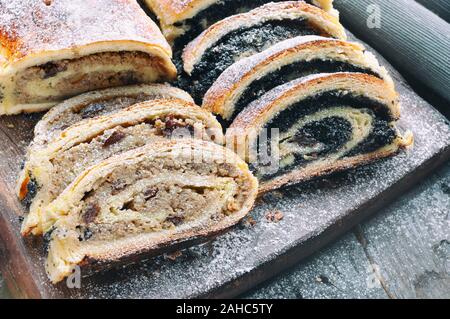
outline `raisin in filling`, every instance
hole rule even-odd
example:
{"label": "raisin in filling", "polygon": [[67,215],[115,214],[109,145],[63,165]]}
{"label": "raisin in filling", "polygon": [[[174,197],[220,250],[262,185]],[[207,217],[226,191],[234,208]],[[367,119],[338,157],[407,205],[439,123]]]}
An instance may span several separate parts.
{"label": "raisin in filling", "polygon": [[236,62],[244,58],[260,52],[281,41],[299,36],[310,35],[321,35],[319,30],[315,29],[305,20],[277,20],[234,31],[225,36],[217,43],[206,51],[199,62],[195,67],[191,77],[189,78],[181,79],[179,85],[186,90],[189,91],[197,103],[201,103],[203,96],[223,71]]}
{"label": "raisin in filling", "polygon": [[358,72],[376,76],[380,78],[380,76],[371,70],[340,61],[326,60],[313,60],[308,62],[304,61],[298,62],[284,66],[277,70],[266,75],[261,78],[256,80],[249,85],[240,97],[236,103],[234,113],[232,117],[233,118],[243,110],[248,105],[252,102],[263,96],[265,93],[278,86],[299,78],[313,74],[341,72]]}
{"label": "raisin in filling", "polygon": [[[397,136],[397,130],[390,125],[392,118],[387,107],[369,98],[336,91],[330,91],[297,103],[282,112],[266,125],[266,129],[279,128],[280,134],[280,165],[276,172],[272,171],[268,172],[264,167],[255,167],[257,175],[264,181],[283,175],[295,168],[301,168],[320,160],[331,159],[337,160],[347,157],[360,155],[372,152],[392,143]],[[351,120],[354,115],[358,118],[357,123]]]}

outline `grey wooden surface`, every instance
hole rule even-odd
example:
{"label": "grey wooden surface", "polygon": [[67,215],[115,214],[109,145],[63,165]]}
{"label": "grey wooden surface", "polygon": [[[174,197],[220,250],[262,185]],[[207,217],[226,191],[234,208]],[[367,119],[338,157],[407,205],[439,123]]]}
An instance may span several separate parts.
{"label": "grey wooden surface", "polygon": [[354,231],[289,272],[248,294],[245,298],[446,298],[450,298],[450,164],[447,164],[430,178],[378,214],[376,217],[357,227]]}
{"label": "grey wooden surface", "polygon": [[[242,297],[249,298],[431,298],[450,298],[450,164],[447,164],[428,179],[381,212],[374,218],[361,225],[335,243],[324,249],[289,272],[258,288]],[[8,298],[9,294],[0,276],[0,298]]]}

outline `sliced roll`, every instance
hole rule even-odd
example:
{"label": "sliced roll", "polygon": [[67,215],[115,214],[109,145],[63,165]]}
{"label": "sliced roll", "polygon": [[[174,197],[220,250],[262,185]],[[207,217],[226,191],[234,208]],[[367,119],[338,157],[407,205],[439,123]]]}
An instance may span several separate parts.
{"label": "sliced roll", "polygon": [[336,18],[317,8],[300,1],[290,1],[278,3],[271,3],[246,13],[233,16],[216,23],[206,30],[186,47],[183,53],[184,70],[189,76],[187,84],[182,87],[192,93],[194,100],[200,103],[203,96],[210,87],[225,69],[242,59],[251,56],[264,50],[281,41],[299,36],[316,35],[341,39],[346,39],[345,31]]}
{"label": "sliced roll", "polygon": [[62,132],[65,129],[79,122],[96,117],[114,113],[138,103],[150,100],[172,98],[184,100],[193,103],[193,101],[189,94],[177,88],[164,84],[146,84],[142,85],[138,85],[121,87],[89,92],[67,100],[55,106],[48,112],[43,117],[37,124],[34,131],[34,136],[33,144],[41,145],[47,143]]}
{"label": "sliced roll", "polygon": [[[282,2],[279,0],[187,0],[183,1],[175,0],[144,0],[158,18],[164,34],[168,40],[172,42],[176,39],[179,45],[186,44],[196,37],[204,30],[213,24],[223,19],[232,15],[249,11],[267,3],[274,2]],[[337,16],[337,12],[333,9],[332,0],[307,0],[306,2],[317,6]]]}
{"label": "sliced roll", "polygon": [[50,228],[51,224],[45,222],[42,215],[49,203],[53,200],[82,172],[89,167],[116,154],[143,146],[166,138],[179,137],[211,139],[219,143],[223,142],[222,128],[213,115],[200,107],[182,100],[170,99],[147,101],[116,113],[91,119],[74,125],[65,130],[47,144],[33,147],[29,154],[19,179],[17,189],[19,197],[25,204],[30,205],[30,210],[22,225],[22,234],[27,235],[31,233],[35,235],[41,234]]}
{"label": "sliced roll", "polygon": [[[237,149],[241,155],[254,165],[256,175],[260,181],[262,193],[288,185],[295,184],[319,176],[359,166],[381,158],[392,156],[412,143],[412,135],[402,136],[395,125],[400,115],[399,97],[392,86],[375,76],[359,73],[335,73],[314,75],[295,80],[270,91],[244,109],[236,118],[227,133],[227,144]],[[255,140],[263,133],[273,136],[267,143]],[[279,129],[279,137],[274,133],[271,129]]]}
{"label": "sliced roll", "polygon": [[259,98],[272,89],[295,79],[313,74],[339,72],[356,72],[369,74],[383,79],[393,86],[393,82],[385,69],[381,67],[375,57],[358,44],[339,40],[314,36],[305,36],[286,40],[256,55],[243,59],[226,69],[207,92],[203,101],[204,108],[220,115],[223,119],[230,121],[248,105]]}
{"label": "sliced roll", "polygon": [[53,283],[57,283],[72,273],[75,266],[81,266],[83,271],[92,267],[96,270],[141,256],[156,255],[168,247],[189,244],[218,234],[240,221],[251,209],[257,195],[258,183],[249,170],[247,164],[231,151],[216,144],[197,140],[186,141],[174,140],[149,145],[109,159],[94,166],[79,175],[49,207],[48,212],[56,222],[51,233],[46,267],[49,277]]}
{"label": "sliced roll", "polygon": [[98,0],[82,1],[67,0],[49,1],[27,0],[10,0],[1,2],[0,9],[0,91],[0,115],[42,111],[70,97],[92,90],[142,83],[160,82],[175,79],[177,70],[171,60],[172,50],[157,26],[134,0]]}

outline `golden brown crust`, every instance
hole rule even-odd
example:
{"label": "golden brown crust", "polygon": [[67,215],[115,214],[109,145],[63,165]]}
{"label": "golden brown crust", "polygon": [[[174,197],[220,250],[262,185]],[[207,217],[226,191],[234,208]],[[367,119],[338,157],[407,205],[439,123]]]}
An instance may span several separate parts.
{"label": "golden brown crust", "polygon": [[290,19],[307,19],[309,23],[319,30],[327,36],[345,40],[346,38],[345,30],[339,22],[337,18],[316,7],[300,1],[288,1],[277,3],[270,3],[246,13],[235,15],[220,21],[211,26],[195,39],[187,45],[183,53],[184,70],[189,74],[193,71],[194,67],[200,60],[205,51],[226,35],[238,29],[255,25],[271,20]]}
{"label": "golden brown crust", "polygon": [[87,1],[73,0],[59,0],[47,1],[25,0],[2,1],[0,8],[0,41],[2,45],[1,52],[6,59],[8,64],[13,64],[22,60],[48,53],[69,50],[75,55],[79,54],[79,50],[96,43],[109,42],[132,42],[141,43],[159,50],[163,54],[171,57],[171,49],[158,28],[145,14],[136,2],[132,0],[91,0]]}
{"label": "golden brown crust", "polygon": [[170,25],[193,17],[199,12],[213,4],[218,2],[218,0],[146,0],[146,3],[157,16],[162,23],[166,25]]}
{"label": "golden brown crust", "polygon": [[134,0],[54,0],[50,1],[30,0],[2,1],[0,8],[0,73],[0,114],[18,114],[24,112],[38,112],[46,110],[68,97],[92,90],[124,85],[132,83],[145,83],[160,82],[176,78],[177,71],[171,60],[171,48],[159,29]]}
{"label": "golden brown crust", "polygon": [[155,84],[147,84],[119,87],[89,92],[69,99],[57,105],[47,112],[35,127],[34,132],[35,137],[33,143],[36,144],[41,144],[48,140],[50,136],[53,136],[61,131],[62,127],[66,127],[68,123],[60,124],[70,113],[78,113],[85,108],[94,104],[106,102],[117,98],[145,96],[146,100],[152,100],[166,98],[174,98],[187,101],[191,103],[195,103],[188,93],[179,89],[166,84]]}
{"label": "golden brown crust", "polygon": [[[61,216],[56,224],[57,230],[52,239],[47,264],[47,269],[50,279],[55,283],[68,276],[75,265],[86,266],[98,263],[106,265],[138,256],[144,253],[158,254],[165,247],[179,244],[188,241],[194,241],[215,235],[234,225],[246,215],[252,208],[257,195],[258,182],[249,170],[247,164],[230,150],[212,143],[195,140],[186,141],[174,140],[149,145],[109,159],[87,170],[74,181],[51,205],[51,210]],[[130,165],[160,157],[177,159],[179,157],[186,158],[202,158],[203,162],[216,164],[225,163],[236,168],[238,172],[235,178],[242,179],[246,194],[241,205],[238,210],[218,221],[200,222],[198,225],[194,224],[187,228],[167,230],[154,233],[144,233],[115,239],[113,243],[101,242],[91,244],[88,242],[80,243],[76,236],[71,235],[71,230],[76,224],[76,214],[70,211],[70,207],[77,203],[88,189],[93,189],[98,181],[105,178],[112,172],[126,165]],[[69,236],[58,236],[59,231]]]}
{"label": "golden brown crust", "polygon": [[[169,25],[194,17],[196,14],[215,3],[219,2],[219,0],[145,0],[148,5],[158,17],[162,23]],[[312,0],[313,4],[318,6],[327,11],[332,11],[332,0]]]}
{"label": "golden brown crust", "polygon": [[373,71],[393,86],[393,82],[386,70],[379,65],[377,60],[370,54],[364,51],[364,47],[355,43],[339,40],[314,36],[303,36],[284,41],[260,53],[248,58],[246,58],[236,63],[224,71],[205,95],[202,107],[229,120],[234,111],[234,104],[239,98],[245,89],[254,81],[269,73],[279,69],[284,66],[301,61],[306,62],[318,59],[326,61],[331,60],[345,62]]}
{"label": "golden brown crust", "polygon": [[[22,226],[21,232],[24,237],[30,234],[39,235],[44,231],[41,215],[49,201],[49,184],[53,177],[54,166],[52,161],[59,153],[92,139],[110,129],[121,126],[134,126],[156,118],[171,116],[191,120],[202,124],[205,130],[213,132],[216,143],[223,143],[223,138],[221,125],[212,114],[193,104],[179,99],[158,99],[136,104],[113,114],[102,116],[76,123],[56,136],[46,144],[32,144],[28,151],[28,157],[17,183],[17,192],[19,199],[23,200],[27,193],[27,187],[32,177],[39,187],[29,212]],[[206,135],[194,136],[199,138],[210,139]],[[162,138],[155,135],[155,139]]]}

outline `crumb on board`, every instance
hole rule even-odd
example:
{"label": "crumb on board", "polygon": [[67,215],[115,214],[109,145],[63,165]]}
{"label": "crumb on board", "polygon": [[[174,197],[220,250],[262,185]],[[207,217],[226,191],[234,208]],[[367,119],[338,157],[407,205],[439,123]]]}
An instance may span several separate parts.
{"label": "crumb on board", "polygon": [[180,251],[178,251],[168,254],[165,255],[166,259],[173,261],[174,261],[183,255],[184,254]]}
{"label": "crumb on board", "polygon": [[279,210],[275,211],[271,211],[266,214],[266,218],[269,222],[276,223],[280,222],[284,218],[284,214],[280,211]]}

